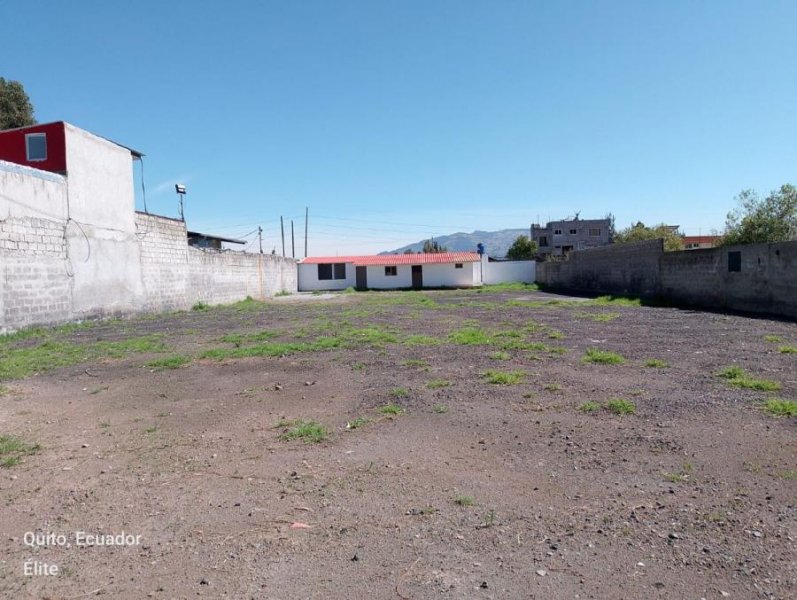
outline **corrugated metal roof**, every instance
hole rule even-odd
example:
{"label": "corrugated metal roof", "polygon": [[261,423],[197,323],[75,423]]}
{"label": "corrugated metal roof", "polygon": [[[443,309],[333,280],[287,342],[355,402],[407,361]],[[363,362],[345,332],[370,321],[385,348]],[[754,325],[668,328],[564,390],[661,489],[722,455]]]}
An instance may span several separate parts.
{"label": "corrugated metal roof", "polygon": [[469,252],[451,252],[447,253],[409,254],[398,254],[355,256],[308,257],[302,260],[301,264],[352,263],[356,266],[403,265],[440,264],[474,262],[480,261],[480,257],[477,253]]}

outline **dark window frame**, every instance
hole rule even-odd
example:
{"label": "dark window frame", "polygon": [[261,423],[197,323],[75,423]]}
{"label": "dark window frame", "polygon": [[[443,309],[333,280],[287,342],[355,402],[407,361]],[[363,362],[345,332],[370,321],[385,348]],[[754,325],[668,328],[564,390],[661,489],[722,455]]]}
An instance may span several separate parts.
{"label": "dark window frame", "polygon": [[463,263],[455,263],[454,269],[463,269],[464,267]]}
{"label": "dark window frame", "polygon": [[[47,134],[43,132],[38,133],[25,134],[26,160],[29,162],[42,162],[47,160]],[[43,142],[43,156],[32,158],[31,151],[31,147],[30,142],[35,139],[41,139]]]}
{"label": "dark window frame", "polygon": [[390,277],[397,276],[398,272],[397,271],[397,266],[385,266],[385,275],[386,277]]}
{"label": "dark window frame", "polygon": [[741,251],[728,251],[728,272],[741,272],[742,268]]}

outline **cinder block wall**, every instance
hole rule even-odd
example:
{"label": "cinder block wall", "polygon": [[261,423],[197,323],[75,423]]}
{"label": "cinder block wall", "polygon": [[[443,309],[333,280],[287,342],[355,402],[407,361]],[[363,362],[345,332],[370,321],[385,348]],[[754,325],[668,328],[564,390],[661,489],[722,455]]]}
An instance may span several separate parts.
{"label": "cinder block wall", "polygon": [[538,283],[545,285],[581,292],[628,294],[652,297],[658,295],[660,286],[659,259],[663,252],[663,240],[652,240],[637,243],[609,246],[574,252],[567,261],[542,262],[537,265],[536,278]]}
{"label": "cinder block wall", "polygon": [[[537,269],[537,282],[551,287],[581,292],[630,294],[645,297],[656,297],[675,304],[715,309],[725,309],[769,314],[797,318],[797,241],[669,252],[664,252],[661,240],[636,244],[618,245],[574,253],[568,261],[539,263]],[[739,271],[730,271],[729,254],[738,253]]]}
{"label": "cinder block wall", "polygon": [[264,299],[282,291],[295,293],[297,289],[297,267],[295,261],[291,259],[267,255],[197,249],[187,245],[186,228],[183,222],[163,217],[136,213],[136,224],[141,247],[142,275],[148,307],[153,310],[187,309],[199,301],[211,304],[235,302],[250,296],[257,299]]}

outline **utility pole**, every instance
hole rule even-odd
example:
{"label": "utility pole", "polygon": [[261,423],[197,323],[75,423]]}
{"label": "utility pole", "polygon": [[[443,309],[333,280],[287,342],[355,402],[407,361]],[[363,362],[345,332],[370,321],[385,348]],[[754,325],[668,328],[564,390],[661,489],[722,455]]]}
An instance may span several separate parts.
{"label": "utility pole", "polygon": [[304,257],[307,258],[308,252],[308,223],[309,211],[309,207],[306,207],[305,224],[305,238],[304,253]]}
{"label": "utility pole", "polygon": [[263,254],[262,239],[262,227],[258,225],[258,232],[259,244],[260,254]]}
{"label": "utility pole", "polygon": [[294,223],[292,219],[291,222],[291,234],[292,252],[292,256],[295,260],[295,248],[294,227]]}
{"label": "utility pole", "polygon": [[282,250],[282,257],[285,258],[285,238],[284,225],[283,218],[281,215],[280,220],[281,228]]}

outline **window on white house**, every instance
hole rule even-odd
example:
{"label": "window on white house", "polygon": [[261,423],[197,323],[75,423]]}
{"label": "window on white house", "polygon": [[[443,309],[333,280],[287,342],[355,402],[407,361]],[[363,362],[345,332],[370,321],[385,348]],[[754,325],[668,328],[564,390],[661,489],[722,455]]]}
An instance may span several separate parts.
{"label": "window on white house", "polygon": [[599,228],[590,228],[589,231],[589,235],[592,237],[599,237],[601,234],[601,229]]}
{"label": "window on white house", "polygon": [[397,276],[397,266],[385,266],[385,276]]}
{"label": "window on white house", "polygon": [[572,235],[576,235],[577,233],[577,229],[570,229],[569,232]]}
{"label": "window on white house", "polygon": [[562,234],[562,230],[560,229],[555,229],[554,231],[554,235],[560,235]]}
{"label": "window on white house", "polygon": [[345,268],[345,263],[330,263],[326,264],[318,264],[318,280],[346,279]]}
{"label": "window on white house", "polygon": [[35,133],[31,134],[26,134],[25,138],[26,142],[26,152],[27,160],[32,162],[39,161],[45,161],[47,158],[47,152],[46,133]]}
{"label": "window on white house", "polygon": [[455,263],[455,269],[462,269],[463,267],[463,263]]}
{"label": "window on white house", "polygon": [[539,243],[540,247],[544,247],[549,245],[548,244],[547,236],[541,236],[539,239]]}

